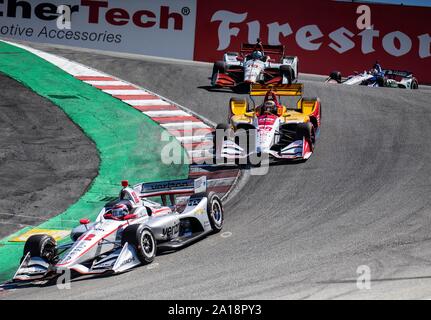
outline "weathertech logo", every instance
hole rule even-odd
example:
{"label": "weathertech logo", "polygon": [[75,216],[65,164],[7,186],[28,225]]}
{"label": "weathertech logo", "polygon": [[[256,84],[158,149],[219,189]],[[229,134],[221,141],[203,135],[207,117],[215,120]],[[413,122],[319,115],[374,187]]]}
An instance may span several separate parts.
{"label": "weathertech logo", "polygon": [[[183,30],[184,21],[184,16],[189,15],[190,9],[186,7],[182,8],[181,13],[173,11],[169,6],[160,6],[160,10],[151,11],[144,8],[133,11],[129,11],[123,8],[114,8],[110,6],[109,1],[85,0],[81,0],[81,5],[73,5],[63,4],[70,8],[72,22],[75,15],[80,14],[85,10],[88,14],[86,21],[90,24],[98,24],[104,21],[108,24],[114,26],[123,26],[131,24],[137,27],[144,28],[150,28],[157,27],[161,29],[179,30]],[[46,2],[35,5],[29,1],[21,0],[0,0],[0,17],[31,19],[35,17],[44,21],[51,21],[55,20],[59,17],[58,8],[56,4]]]}

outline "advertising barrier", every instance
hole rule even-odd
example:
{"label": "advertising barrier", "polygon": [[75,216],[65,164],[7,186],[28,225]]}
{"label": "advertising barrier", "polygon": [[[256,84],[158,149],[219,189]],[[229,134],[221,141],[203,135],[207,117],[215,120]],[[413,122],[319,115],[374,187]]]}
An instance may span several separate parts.
{"label": "advertising barrier", "polygon": [[[196,13],[196,0],[191,0],[156,0],[144,1],[132,0],[128,1],[118,0],[103,1],[99,0],[0,0],[0,37],[46,43],[57,44],[96,49],[192,60],[193,54]],[[67,29],[68,16],[70,19],[70,29]],[[60,4],[64,7],[59,9]]]}
{"label": "advertising barrier", "polygon": [[198,10],[196,27],[195,60],[204,61],[212,61],[221,60],[224,52],[229,51],[238,52],[242,42],[255,43],[258,37],[264,43],[274,45],[282,44],[286,46],[286,54],[299,56],[300,72],[328,75],[333,70],[341,71],[345,75],[349,75],[356,71],[360,72],[371,69],[375,62],[379,61],[383,68],[413,71],[420,83],[431,83],[431,57],[430,48],[431,40],[430,31],[431,8],[393,5],[354,3],[325,0],[281,1],[276,0],[256,1],[240,1],[220,0],[218,1],[198,1]]}

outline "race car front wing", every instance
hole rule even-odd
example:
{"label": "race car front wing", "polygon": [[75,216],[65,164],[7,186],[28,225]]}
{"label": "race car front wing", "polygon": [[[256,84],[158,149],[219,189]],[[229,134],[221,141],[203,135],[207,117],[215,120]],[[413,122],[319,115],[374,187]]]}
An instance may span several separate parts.
{"label": "race car front wing", "polygon": [[312,145],[307,139],[303,138],[302,140],[297,140],[284,147],[277,151],[272,149],[266,150],[262,150],[259,146],[254,150],[250,152],[246,152],[246,150],[234,142],[230,140],[224,141],[220,151],[217,156],[221,158],[228,159],[245,159],[255,154],[260,154],[264,153],[268,154],[273,157],[279,159],[294,160],[309,159],[312,153]]}
{"label": "race car front wing", "polygon": [[69,270],[74,271],[81,275],[93,275],[111,272],[112,273],[119,273],[130,269],[141,264],[137,254],[135,248],[127,243],[122,247],[116,249],[107,255],[98,260],[95,259],[90,267],[85,266],[82,264],[75,264],[65,267],[58,267],[55,265],[51,264],[44,259],[39,257],[31,257],[29,252],[24,258],[13,278],[13,282],[30,282],[40,280],[52,279],[63,274],[65,270]]}

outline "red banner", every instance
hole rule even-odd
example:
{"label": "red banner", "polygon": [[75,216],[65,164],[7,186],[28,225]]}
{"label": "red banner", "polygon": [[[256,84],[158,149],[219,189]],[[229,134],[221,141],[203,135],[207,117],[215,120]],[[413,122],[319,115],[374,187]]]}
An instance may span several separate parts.
{"label": "red banner", "polygon": [[340,2],[325,0],[303,0],[299,1],[259,0],[240,1],[224,0],[211,1],[198,0],[198,5],[194,59],[198,61],[212,61],[222,60],[223,53],[229,51],[238,51],[242,42],[254,42],[259,36],[263,43],[273,45],[282,44],[286,46],[286,54],[299,56],[299,72],[328,75],[333,70],[341,71],[343,75],[349,75],[356,71],[370,70],[375,62],[379,61],[383,68],[410,71],[417,77],[420,83],[431,83],[431,22],[431,8],[406,6],[369,4],[365,7],[360,3]]}

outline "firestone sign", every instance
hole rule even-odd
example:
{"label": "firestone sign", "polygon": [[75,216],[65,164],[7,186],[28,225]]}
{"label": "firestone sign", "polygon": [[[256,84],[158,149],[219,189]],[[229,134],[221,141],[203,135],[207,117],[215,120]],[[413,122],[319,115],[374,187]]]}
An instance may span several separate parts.
{"label": "firestone sign", "polygon": [[[243,23],[247,25],[247,40],[252,43],[261,37],[261,27],[267,28],[267,43],[271,45],[281,45],[280,36],[289,41],[288,37],[292,37],[301,49],[309,51],[318,51],[324,43],[324,34],[318,24],[313,24],[305,25],[294,31],[288,22],[281,24],[277,21],[268,23],[263,26],[259,20],[247,21],[248,12],[239,13],[223,10],[219,10],[212,15],[211,22],[219,22],[218,31],[218,44],[217,51],[222,51],[227,49],[231,46],[231,42],[238,36],[239,28],[233,26],[236,24]],[[374,41],[381,40],[382,46],[386,53],[396,57],[399,57],[409,53],[412,49],[413,41],[419,41],[419,50],[418,54],[420,58],[426,58],[431,56],[430,49],[431,38],[429,34],[425,33],[417,36],[417,39],[411,39],[407,34],[400,31],[393,31],[386,34],[381,38],[381,31],[372,28],[366,29],[356,34],[350,30],[344,27],[340,27],[327,34],[330,41],[326,44],[336,52],[341,54],[355,48],[356,43],[351,39],[356,36],[360,38],[360,49],[363,54],[368,54],[376,51],[374,47]]]}
{"label": "firestone sign", "polygon": [[431,83],[431,77],[426,70],[431,70],[431,40],[429,22],[431,15],[431,8],[387,5],[367,5],[370,16],[370,25],[366,28],[358,28],[359,8],[362,4],[347,2],[339,2],[327,0],[304,0],[300,2],[281,2],[276,0],[256,1],[245,6],[239,1],[218,0],[199,7],[196,30],[195,60],[212,61],[220,60],[224,51],[238,51],[242,42],[255,42],[257,38],[261,38],[263,42],[274,45],[285,44],[287,55],[299,56],[301,72],[328,74],[335,69],[347,74],[368,69],[378,60],[385,68],[404,69],[414,72],[421,82]]}
{"label": "firestone sign", "polygon": [[[0,36],[32,41],[53,43],[92,48],[186,59],[193,59],[196,7],[196,0],[188,0],[179,1],[171,0],[160,1],[82,0],[53,0],[49,1],[0,0]],[[61,18],[57,8],[62,5],[68,6],[71,23],[71,29],[59,29],[56,25],[56,20]]]}

